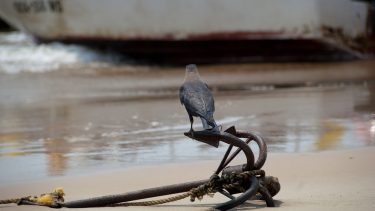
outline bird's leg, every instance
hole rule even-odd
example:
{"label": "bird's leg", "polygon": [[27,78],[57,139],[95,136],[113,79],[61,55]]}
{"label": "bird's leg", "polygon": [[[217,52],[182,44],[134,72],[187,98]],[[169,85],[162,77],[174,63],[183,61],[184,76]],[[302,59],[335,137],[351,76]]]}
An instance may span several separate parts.
{"label": "bird's leg", "polygon": [[194,133],[193,126],[193,120],[194,122],[193,116],[189,114],[189,118],[191,125],[190,131],[189,132],[193,138],[193,131]]}

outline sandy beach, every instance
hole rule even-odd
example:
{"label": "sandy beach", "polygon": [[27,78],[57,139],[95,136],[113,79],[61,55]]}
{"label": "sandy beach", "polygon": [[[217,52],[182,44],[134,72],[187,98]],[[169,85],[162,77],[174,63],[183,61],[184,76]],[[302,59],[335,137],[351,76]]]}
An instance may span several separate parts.
{"label": "sandy beach", "polygon": [[[269,154],[267,161],[263,169],[270,175],[278,177],[281,184],[281,191],[274,198],[278,208],[266,208],[264,203],[259,201],[249,201],[236,210],[255,210],[259,209],[290,210],[375,210],[375,188],[375,170],[372,163],[375,158],[375,146],[366,148],[312,153],[299,153],[291,154],[277,153]],[[99,174],[34,182],[1,187],[0,199],[47,192],[56,187],[64,187],[66,194],[66,201],[111,194],[122,193],[134,190],[208,178],[219,161],[203,161],[201,162],[143,167],[136,167],[121,171],[104,172]],[[215,194],[214,198],[206,197],[200,202],[191,203],[188,199],[159,206],[147,207],[147,209],[158,210],[207,210],[214,204],[224,202],[225,198],[219,194]],[[8,211],[15,210],[48,210],[49,208],[9,205],[1,205],[0,210]],[[83,210],[144,210],[146,207],[128,207],[126,208],[92,208]]]}
{"label": "sandy beach", "polygon": [[[226,149],[225,144],[216,149],[191,140],[183,135],[190,127],[185,108],[179,102],[178,91],[184,77],[184,66],[157,66],[133,63],[127,60],[119,62],[115,55],[100,54],[77,46],[54,44],[38,46],[22,33],[0,34],[0,49],[5,49],[7,59],[0,62],[0,199],[14,198],[50,192],[57,187],[63,187],[66,193],[66,201],[70,201],[204,179],[208,179],[216,168]],[[264,169],[267,174],[278,177],[281,184],[281,192],[274,197],[278,210],[375,210],[375,169],[372,163],[375,157],[375,70],[375,59],[366,60],[310,63],[267,63],[199,65],[201,76],[209,85],[215,97],[215,119],[224,129],[234,125],[238,130],[255,131],[263,136],[267,141],[269,153]],[[206,197],[201,201],[191,203],[188,199],[154,207],[94,208],[81,210],[206,210],[228,199],[217,193],[214,198]],[[50,208],[12,205],[0,205],[0,211],[25,210],[51,210]],[[249,201],[237,210],[255,210],[268,209],[262,201]],[[201,126],[199,121],[195,121],[194,129]],[[240,159],[231,165],[244,163]]]}

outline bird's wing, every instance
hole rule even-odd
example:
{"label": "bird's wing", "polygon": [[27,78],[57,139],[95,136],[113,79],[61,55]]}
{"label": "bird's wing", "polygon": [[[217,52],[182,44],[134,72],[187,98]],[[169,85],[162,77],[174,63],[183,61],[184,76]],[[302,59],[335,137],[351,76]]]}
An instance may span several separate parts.
{"label": "bird's wing", "polygon": [[180,101],[191,114],[195,116],[205,116],[207,112],[206,104],[206,100],[204,99],[204,95],[198,90],[194,87],[188,86],[182,86],[184,87],[180,89]]}
{"label": "bird's wing", "polygon": [[215,111],[214,100],[213,96],[210,90],[209,89],[208,85],[205,82],[206,89],[207,90],[202,93],[204,93],[204,97],[206,102],[207,112],[211,112],[213,113]]}
{"label": "bird's wing", "polygon": [[185,96],[184,92],[185,92],[184,86],[181,86],[179,90],[179,96],[181,104],[184,104],[185,98],[184,94]]}

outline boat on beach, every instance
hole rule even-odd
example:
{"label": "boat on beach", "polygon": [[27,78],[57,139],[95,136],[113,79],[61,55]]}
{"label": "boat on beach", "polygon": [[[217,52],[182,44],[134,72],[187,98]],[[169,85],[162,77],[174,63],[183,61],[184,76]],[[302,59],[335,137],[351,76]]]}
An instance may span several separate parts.
{"label": "boat on beach", "polygon": [[112,49],[125,53],[131,57],[148,59],[160,61],[183,61],[187,60],[199,63],[218,61],[280,61],[349,59],[362,58],[374,52],[374,1],[330,0],[191,0],[77,0],[73,1],[55,0],[1,0],[0,5],[0,16],[12,26],[26,33],[30,34],[39,42],[53,42],[76,43],[96,47],[102,49]]}

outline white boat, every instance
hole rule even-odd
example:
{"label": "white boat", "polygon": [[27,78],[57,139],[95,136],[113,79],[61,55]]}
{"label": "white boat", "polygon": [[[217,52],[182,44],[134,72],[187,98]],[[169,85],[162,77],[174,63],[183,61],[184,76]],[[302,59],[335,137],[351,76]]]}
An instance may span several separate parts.
{"label": "white boat", "polygon": [[32,35],[40,42],[58,41],[70,43],[78,43],[106,48],[115,48],[135,57],[144,57],[176,59],[200,55],[196,61],[203,55],[210,58],[223,57],[229,59],[260,60],[266,59],[283,60],[349,58],[360,57],[363,53],[375,50],[366,42],[373,39],[374,11],[374,4],[369,1],[337,0],[76,0],[72,1],[62,0],[0,0],[0,16],[10,24],[20,30]]}

